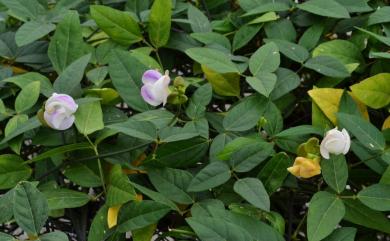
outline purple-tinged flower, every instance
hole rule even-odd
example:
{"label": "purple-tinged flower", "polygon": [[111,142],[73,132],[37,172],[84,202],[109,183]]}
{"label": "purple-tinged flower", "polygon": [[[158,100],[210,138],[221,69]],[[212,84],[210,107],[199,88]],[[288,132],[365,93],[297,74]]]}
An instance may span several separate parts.
{"label": "purple-tinged flower", "polygon": [[51,97],[46,101],[44,115],[44,119],[49,126],[54,129],[59,130],[65,130],[69,128],[74,124],[75,118],[74,113],[77,111],[78,107],[74,100],[71,96],[65,94],[61,94],[53,93]]}
{"label": "purple-tinged flower", "polygon": [[153,106],[157,106],[161,104],[165,105],[168,97],[170,93],[169,88],[170,79],[168,70],[163,76],[159,71],[153,70],[148,70],[143,74],[142,79],[143,85],[141,89],[141,95],[145,101],[149,104]]}

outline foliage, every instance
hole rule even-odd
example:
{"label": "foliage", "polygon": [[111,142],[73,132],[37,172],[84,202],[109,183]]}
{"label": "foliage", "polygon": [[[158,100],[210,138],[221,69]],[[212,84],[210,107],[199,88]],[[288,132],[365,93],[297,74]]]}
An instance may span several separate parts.
{"label": "foliage", "polygon": [[[131,232],[133,241],[165,240],[170,237],[176,240],[229,241],[268,241],[301,240],[315,241],[386,240],[390,239],[390,72],[390,7],[387,0],[102,0],[0,0],[0,53],[2,65],[0,69],[0,240],[85,241],[126,240],[126,233]],[[52,93],[67,94],[76,102],[64,103]],[[67,124],[58,129],[56,111]],[[147,95],[159,95],[158,102],[146,102]]]}

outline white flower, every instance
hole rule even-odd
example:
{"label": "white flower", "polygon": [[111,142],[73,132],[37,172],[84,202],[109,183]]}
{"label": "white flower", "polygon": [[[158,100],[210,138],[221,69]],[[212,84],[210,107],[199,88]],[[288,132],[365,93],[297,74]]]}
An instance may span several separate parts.
{"label": "white flower", "polygon": [[46,101],[44,114],[44,118],[47,124],[52,128],[58,130],[65,130],[71,127],[75,120],[74,114],[77,110],[78,106],[70,95],[53,93],[51,97]]}
{"label": "white flower", "polygon": [[164,75],[155,70],[147,70],[143,75],[142,79],[143,85],[141,89],[141,94],[144,100],[150,105],[157,106],[161,104],[165,105],[168,97],[170,93],[168,88],[170,81],[168,70]]}
{"label": "white flower", "polygon": [[329,154],[336,154],[334,155],[344,154],[344,155],[349,151],[351,143],[350,137],[348,133],[344,128],[340,132],[337,128],[337,127],[333,129],[328,131],[325,136],[320,145],[320,152],[322,156],[326,159],[329,159]]}

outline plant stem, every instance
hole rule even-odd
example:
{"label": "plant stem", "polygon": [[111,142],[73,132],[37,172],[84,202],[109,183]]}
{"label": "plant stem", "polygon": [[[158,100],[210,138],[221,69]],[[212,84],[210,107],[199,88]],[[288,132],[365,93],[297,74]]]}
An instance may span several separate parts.
{"label": "plant stem", "polygon": [[103,168],[102,170],[101,160],[100,160],[98,151],[97,147],[90,139],[86,134],[85,137],[91,145],[92,146],[95,153],[96,157],[98,161],[98,165],[100,177],[104,193],[105,194],[107,193],[106,188],[104,177]]}
{"label": "plant stem", "polygon": [[353,196],[338,196],[339,198],[344,199],[356,199],[357,198],[356,195],[351,195]]}
{"label": "plant stem", "polygon": [[297,227],[292,236],[292,240],[295,240],[298,235],[301,228],[304,223],[305,219],[307,218],[308,212],[306,212],[302,219],[300,221]]}

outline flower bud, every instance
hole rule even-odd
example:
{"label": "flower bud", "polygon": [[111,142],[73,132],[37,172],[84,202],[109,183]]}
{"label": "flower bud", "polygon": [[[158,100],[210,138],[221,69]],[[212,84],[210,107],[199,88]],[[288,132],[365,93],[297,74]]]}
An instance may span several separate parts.
{"label": "flower bud", "polygon": [[293,166],[286,169],[291,173],[291,174],[297,177],[308,178],[318,175],[321,173],[321,169],[320,165],[319,158],[310,159],[308,158],[301,157],[297,157],[294,162]]}
{"label": "flower bud", "polygon": [[351,143],[350,137],[348,133],[345,129],[342,129],[342,131],[337,130],[337,127],[333,129],[328,131],[325,136],[320,145],[320,152],[322,156],[326,159],[329,159],[329,154],[336,154],[334,155],[344,154],[344,155],[349,151]]}
{"label": "flower bud", "polygon": [[165,105],[170,92],[168,87],[170,82],[170,78],[167,70],[164,75],[155,70],[147,70],[143,75],[142,79],[143,85],[141,89],[141,95],[145,101],[149,104],[153,106],[157,106],[161,104]]}
{"label": "flower bud", "polygon": [[43,116],[45,121],[47,125],[54,129],[59,130],[65,130],[69,128],[74,124],[75,118],[74,114],[77,110],[78,106],[72,97],[68,95],[64,94],[59,94],[53,93],[51,97],[46,101],[45,106],[45,110]]}

